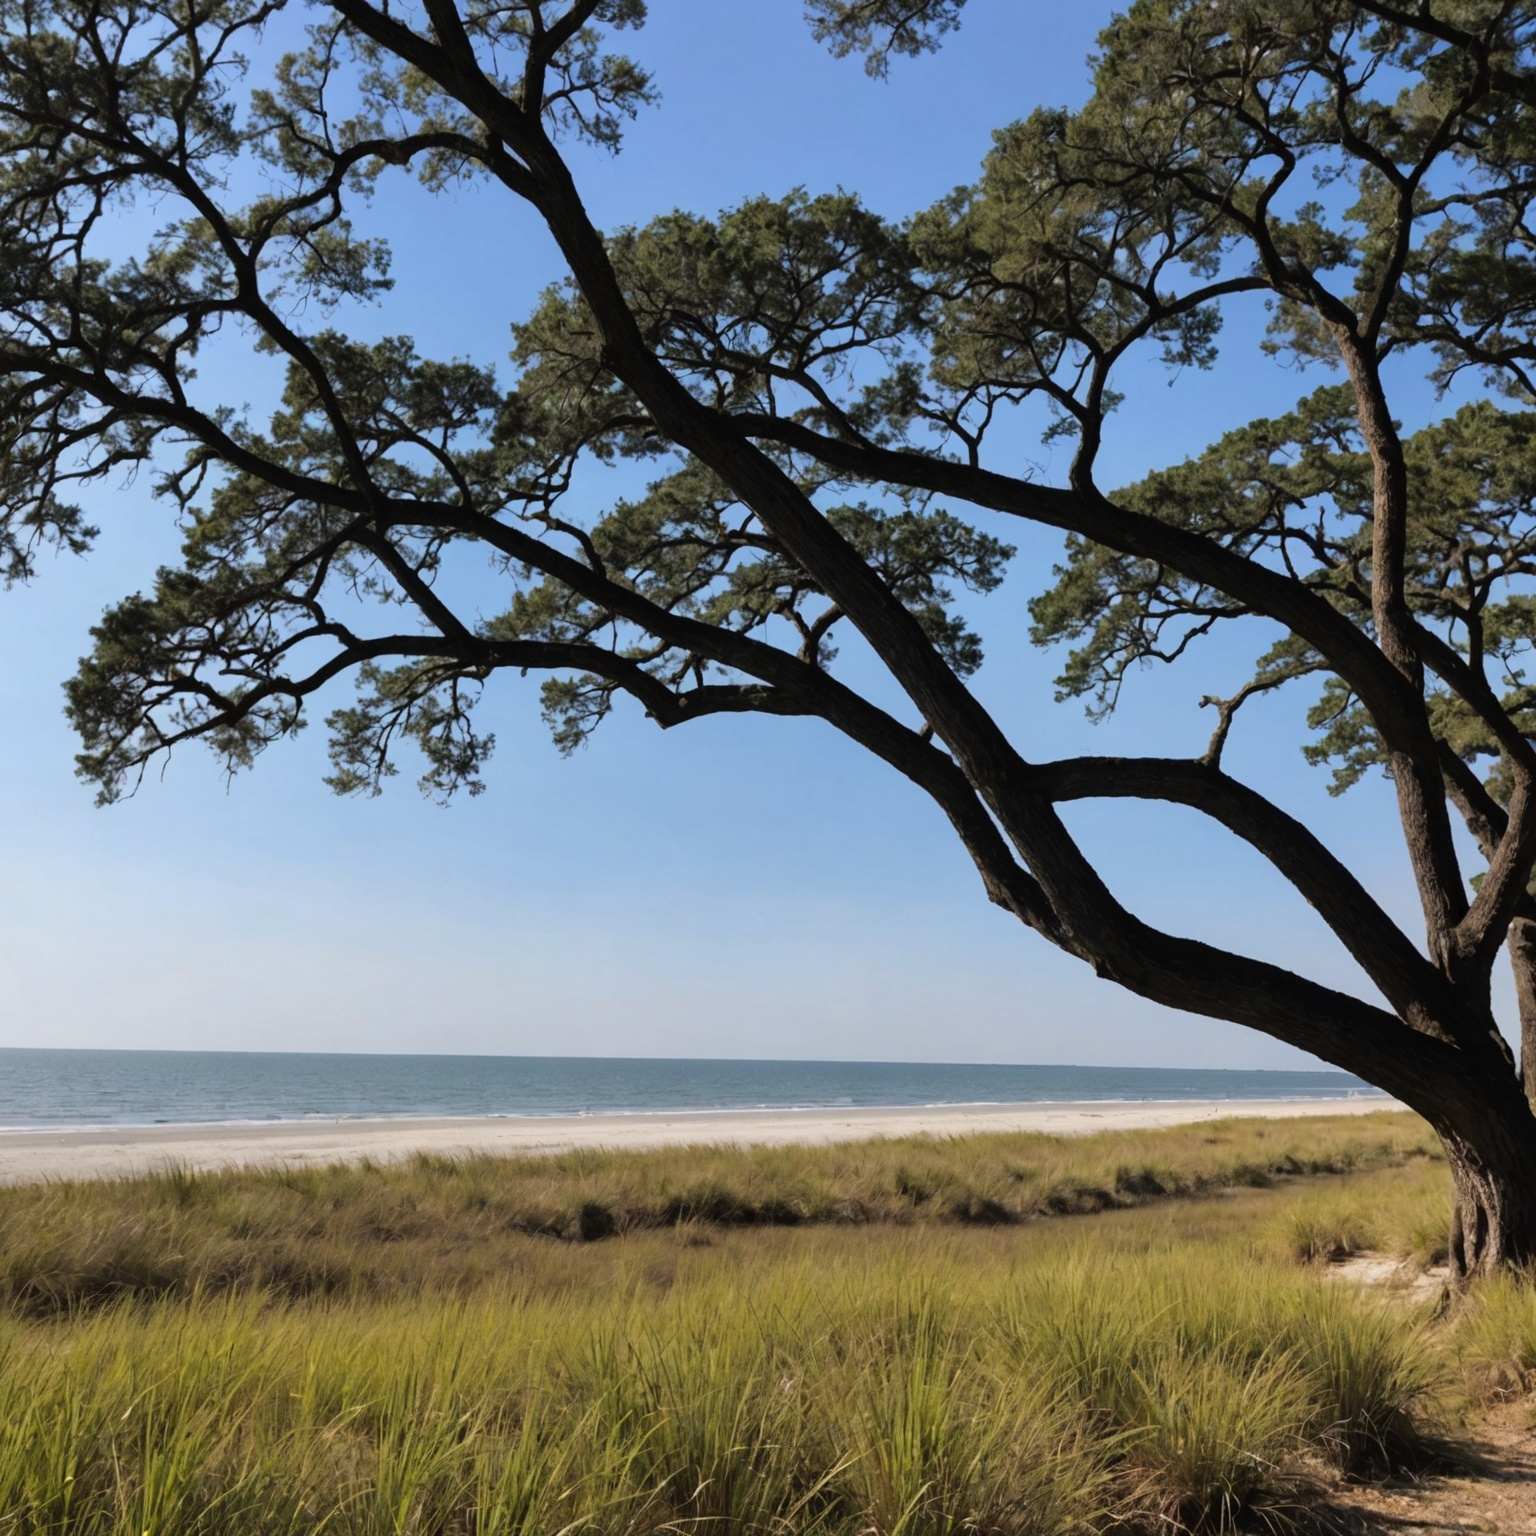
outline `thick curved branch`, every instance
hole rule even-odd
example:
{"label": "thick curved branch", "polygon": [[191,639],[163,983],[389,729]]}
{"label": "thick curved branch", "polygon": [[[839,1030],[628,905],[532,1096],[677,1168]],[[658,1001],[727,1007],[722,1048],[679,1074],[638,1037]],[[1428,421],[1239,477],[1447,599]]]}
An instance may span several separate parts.
{"label": "thick curved branch", "polygon": [[1480,670],[1474,667],[1445,640],[1425,625],[1416,622],[1412,634],[1412,640],[1425,666],[1439,677],[1477,716],[1487,728],[1514,770],[1521,777],[1536,778],[1536,748],[1504,707]]}
{"label": "thick curved branch", "polygon": [[1233,552],[1207,538],[1119,506],[1103,497],[1034,484],[998,473],[911,450],[845,442],[795,422],[768,416],[739,416],[732,419],[750,436],[779,443],[853,476],[936,493],[1078,535],[1125,554],[1158,561],[1187,578],[1218,590],[1292,630],[1319,651],[1356,689],[1386,738],[1418,742],[1424,727],[1423,704],[1365,635],[1349,620],[1302,583]]}
{"label": "thick curved branch", "polygon": [[1407,1027],[1392,1013],[1278,967],[1154,930],[1133,921],[1131,932],[1116,936],[1114,959],[1095,964],[1096,971],[1139,995],[1178,1010],[1244,1024],[1365,1078],[1422,1112],[1441,1113],[1436,1094],[1468,1073],[1469,1063],[1460,1047]]}
{"label": "thick curved branch", "polygon": [[[1372,467],[1371,518],[1371,614],[1382,657],[1403,679],[1408,690],[1423,700],[1423,670],[1415,642],[1415,623],[1408,604],[1405,575],[1408,538],[1408,475],[1402,442],[1387,402],[1375,350],[1339,330],[1339,342],[1353,391],[1360,430]],[[1411,739],[1385,739],[1404,837],[1426,921],[1430,946],[1443,968],[1455,969],[1460,957],[1455,932],[1469,908],[1454,841],[1432,733],[1426,718]]]}
{"label": "thick curved branch", "polygon": [[1348,869],[1305,825],[1211,763],[1189,759],[1088,756],[1046,763],[1032,770],[1035,781],[1054,802],[1089,798],[1129,798],[1159,800],[1200,810],[1261,853],[1321,915],[1330,929],[1403,1018],[1423,1033],[1444,1036],[1439,1020],[1455,1010],[1455,1000],[1444,977],[1409,940]]}
{"label": "thick curved branch", "polygon": [[1253,562],[1204,537],[1118,507],[1101,496],[1036,486],[988,471],[902,449],[874,448],[848,443],[775,418],[751,417],[741,424],[754,435],[779,442],[853,474],[944,494],[1070,531],[1126,553],[1155,560],[1223,592],[1283,624],[1314,647],[1340,675],[1351,680],[1397,760],[1399,794],[1432,941],[1442,952],[1451,950],[1450,934],[1467,910],[1439,780],[1438,756],[1420,692],[1351,621],[1301,582]]}
{"label": "thick curved branch", "polygon": [[1492,852],[1486,872],[1475,897],[1455,936],[1462,955],[1486,973],[1527,895],[1532,870],[1536,863],[1536,809],[1530,781],[1521,779],[1512,791],[1506,815],[1506,828]]}
{"label": "thick curved branch", "polygon": [[[1473,813],[1469,780],[1481,790],[1481,783],[1457,756],[1449,791],[1454,802],[1462,805],[1464,816],[1476,815],[1483,831],[1478,839],[1489,866],[1474,899],[1452,935],[1458,953],[1469,966],[1489,969],[1526,893],[1536,859],[1536,750],[1502,706],[1480,671],[1469,664],[1445,640],[1423,625],[1414,625],[1413,639],[1424,661],[1475,713],[1498,743],[1513,773],[1514,785],[1507,808],[1499,808],[1485,792],[1477,797],[1479,809]],[[1500,818],[1498,831],[1494,834],[1485,808],[1492,805]]]}
{"label": "thick curved branch", "polygon": [[547,71],[559,53],[594,16],[602,0],[572,0],[568,10],[547,27],[543,22],[541,5],[535,4],[530,11],[533,29],[528,48],[523,77],[523,104],[528,113],[537,114],[543,109]]}

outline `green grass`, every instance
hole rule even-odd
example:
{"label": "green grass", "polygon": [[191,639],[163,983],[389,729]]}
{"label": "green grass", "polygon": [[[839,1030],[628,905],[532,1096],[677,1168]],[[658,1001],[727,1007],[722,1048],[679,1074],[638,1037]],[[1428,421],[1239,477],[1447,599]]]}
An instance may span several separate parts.
{"label": "green grass", "polygon": [[[0,1198],[0,1255],[10,1307],[0,1314],[0,1536],[710,1536],[1107,1536],[1107,1532],[1282,1530],[1305,1505],[1309,1479],[1411,1462],[1466,1369],[1456,1352],[1484,1333],[1488,1353],[1508,1349],[1514,1325],[1469,1310],[1449,1330],[1400,1302],[1328,1281],[1319,1265],[1290,1262],[1287,1233],[1308,1202],[1340,1196],[1377,1210],[1410,1181],[1422,1202],[1444,1201],[1444,1179],[1409,1121],[1237,1125],[1066,1143],[1033,1136],[752,1154],[701,1152],[173,1179],[7,1191]],[[1027,1220],[1063,1190],[1114,1189],[1120,1167],[1211,1198],[1183,1201],[1141,1193],[1089,1220]],[[602,1243],[519,1228],[529,1209],[579,1211],[599,1201],[626,1235]],[[793,1182],[803,1200],[840,1212],[790,1225],[724,1219],[726,1197],[755,1207]],[[954,1195],[993,1197],[1011,1181],[1010,1220],[983,1224],[939,1209]],[[678,1210],[664,1231],[641,1219],[689,1188],[711,1188],[720,1204]],[[1263,1188],[1309,1158],[1362,1172]],[[1536,1352],[1536,1312],[1513,1287],[1506,1305]],[[324,1286],[293,1283],[299,1260],[333,1277]],[[943,1198],[900,1195],[920,1173]]]}
{"label": "green grass", "polygon": [[1536,1386],[1536,1286],[1501,1277],[1479,1286],[1463,1305],[1456,1320],[1454,1360],[1462,1386],[1474,1400],[1486,1402],[1522,1396]]}

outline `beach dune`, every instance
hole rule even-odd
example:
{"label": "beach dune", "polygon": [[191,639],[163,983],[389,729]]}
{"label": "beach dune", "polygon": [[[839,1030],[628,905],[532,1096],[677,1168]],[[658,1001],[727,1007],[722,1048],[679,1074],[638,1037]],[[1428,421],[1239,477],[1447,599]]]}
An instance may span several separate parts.
{"label": "beach dune", "polygon": [[1360,1114],[1401,1107],[1388,1098],[1370,1096],[1346,1100],[1219,1100],[773,1110],[510,1118],[356,1119],[0,1132],[0,1183],[129,1176],[173,1164],[196,1170],[398,1159],[421,1152],[453,1156],[547,1154],[585,1147],[645,1149],[681,1145],[817,1145],[879,1137],[1024,1131],[1077,1135],[1112,1129],[1155,1129],[1233,1116],[1272,1118]]}

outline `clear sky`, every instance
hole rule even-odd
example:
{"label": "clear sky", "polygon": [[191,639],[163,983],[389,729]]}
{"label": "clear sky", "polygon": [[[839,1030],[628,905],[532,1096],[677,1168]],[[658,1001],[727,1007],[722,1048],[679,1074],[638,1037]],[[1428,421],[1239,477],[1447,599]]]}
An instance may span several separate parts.
{"label": "clear sky", "polygon": [[[105,534],[87,561],[48,561],[33,587],[0,595],[0,830],[7,852],[0,888],[0,1045],[797,1057],[1287,1067],[1305,1058],[1239,1027],[1181,1017],[1108,986],[989,906],[947,825],[904,781],[811,722],[722,718],[664,734],[628,710],[572,760],[559,759],[538,719],[533,683],[500,682],[484,707],[500,738],[486,795],[441,809],[417,797],[408,768],[380,800],[338,800],[325,789],[321,730],[279,747],[228,788],[205,756],[188,749],[130,802],[103,812],[70,774],[74,747],[58,693],[101,607],[144,583],[175,542],[143,483],[115,487],[90,505]],[[1074,103],[1087,90],[1086,54],[1110,7],[970,0],[966,25],[937,58],[899,62],[883,84],[814,47],[792,0],[653,0],[654,19],[630,46],[656,73],[664,101],[631,128],[621,157],[576,153],[578,175],[597,222],[611,228],[678,207],[711,213],[756,193],[846,187],[891,216],[916,210],[974,175],[992,130],[1042,104]],[[1128,902],[1159,924],[1274,959],[1342,986],[1364,985],[1310,910],[1242,846],[1178,808],[1074,805],[1068,818]],[[432,200],[397,176],[364,221],[392,239],[396,290],[364,324],[371,334],[413,331],[428,354],[495,358],[557,263],[545,236],[508,197],[477,187]],[[1078,751],[1198,752],[1211,726],[1196,700],[1238,682],[1257,633],[1206,646],[1183,668],[1141,674],[1107,726],[1051,699],[1060,659],[1028,646],[1025,602],[1048,576],[1057,536],[1011,524],[993,529],[1020,546],[1008,583],[972,610],[989,648],[977,689],[1035,759]],[[1386,791],[1374,782],[1335,802],[1298,751],[1305,695],[1261,701],[1239,719],[1227,766],[1311,821],[1416,935],[1415,906]],[[1173,381],[1148,368],[1110,431],[1103,477],[1112,485],[1198,449],[1224,428],[1287,404],[1323,380],[1263,364],[1252,351],[1257,311],[1228,327],[1234,343],[1216,371]],[[1000,466],[1060,477],[1061,461],[1030,439],[1000,444]],[[241,401],[257,386],[235,354],[213,357],[205,384]],[[1398,402],[1411,425],[1432,403],[1416,384]]]}

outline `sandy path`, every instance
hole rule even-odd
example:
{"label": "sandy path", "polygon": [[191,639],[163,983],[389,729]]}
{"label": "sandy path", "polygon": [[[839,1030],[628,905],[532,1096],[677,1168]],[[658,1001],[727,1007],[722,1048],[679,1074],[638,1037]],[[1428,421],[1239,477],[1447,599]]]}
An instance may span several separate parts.
{"label": "sandy path", "polygon": [[1057,1134],[1083,1134],[1099,1130],[1160,1128],[1231,1116],[1275,1118],[1366,1113],[1396,1106],[1388,1100],[1375,1098],[1344,1101],[1198,1101],[1124,1104],[1100,1103],[615,1115],[578,1117],[349,1120],[0,1133],[0,1183],[119,1176],[176,1163],[195,1169],[324,1163],[369,1158],[384,1160],[422,1152],[452,1155],[546,1153],[582,1147],[635,1148],[695,1144],[823,1144],[871,1137],[1029,1130]]}
{"label": "sandy path", "polygon": [[1337,1528],[1354,1536],[1536,1536],[1536,1438],[1528,1424],[1528,1405],[1511,1403],[1497,1409],[1456,1448],[1458,1464],[1416,1477],[1398,1476],[1383,1484],[1343,1486],[1328,1509],[1338,1522]]}

